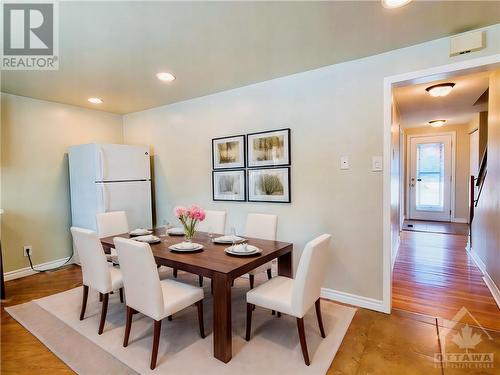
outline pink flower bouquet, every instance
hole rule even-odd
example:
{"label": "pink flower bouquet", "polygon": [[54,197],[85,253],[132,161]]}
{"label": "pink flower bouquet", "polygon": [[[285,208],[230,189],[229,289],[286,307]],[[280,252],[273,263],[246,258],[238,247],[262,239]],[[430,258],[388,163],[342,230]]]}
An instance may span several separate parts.
{"label": "pink flower bouquet", "polygon": [[189,209],[181,206],[175,207],[174,211],[175,215],[180,221],[183,225],[186,239],[187,241],[191,241],[194,236],[196,228],[197,222],[205,220],[205,211],[200,207],[196,205],[192,205]]}

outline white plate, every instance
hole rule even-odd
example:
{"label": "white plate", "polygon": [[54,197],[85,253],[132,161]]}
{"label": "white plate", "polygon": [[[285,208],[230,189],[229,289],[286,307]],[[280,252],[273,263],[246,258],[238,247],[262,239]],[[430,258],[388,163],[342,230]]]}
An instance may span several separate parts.
{"label": "white plate", "polygon": [[143,235],[145,236],[141,236],[133,237],[133,239],[140,242],[144,242],[152,244],[161,242],[161,239],[153,235]]}
{"label": "white plate", "polygon": [[204,248],[204,246],[200,244],[194,243],[191,244],[193,245],[192,247],[188,247],[188,245],[183,245],[188,243],[184,242],[182,243],[176,244],[169,246],[169,249],[178,252],[191,252],[198,251]]}
{"label": "white plate", "polygon": [[250,252],[235,252],[231,249],[233,248],[232,246],[225,249],[225,252],[228,254],[236,256],[250,256],[258,254],[262,252],[262,249],[260,249],[256,247],[251,245],[247,245],[247,248],[252,249],[254,249],[254,251]]}
{"label": "white plate", "polygon": [[168,234],[171,235],[177,236],[184,235],[184,229],[179,227],[172,227],[174,228],[169,228],[167,231]]}
{"label": "white plate", "polygon": [[147,229],[139,228],[131,231],[129,233],[130,236],[141,236],[145,235],[152,234],[152,231],[151,231]]}
{"label": "white plate", "polygon": [[223,236],[215,238],[213,240],[214,243],[227,244],[232,244],[234,239],[235,244],[236,243],[240,243],[245,241],[247,239],[237,236],[225,235],[227,236]]}

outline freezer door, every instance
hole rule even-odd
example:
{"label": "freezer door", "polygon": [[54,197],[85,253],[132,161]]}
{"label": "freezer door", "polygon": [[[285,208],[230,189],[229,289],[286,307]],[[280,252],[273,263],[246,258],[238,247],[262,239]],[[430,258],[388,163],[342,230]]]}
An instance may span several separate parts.
{"label": "freezer door", "polygon": [[138,146],[111,144],[96,144],[96,181],[118,181],[141,180],[150,180],[150,163],[149,148],[146,146]]}
{"label": "freezer door", "polygon": [[126,211],[130,229],[143,228],[152,228],[152,213],[151,190],[151,185],[150,181],[128,181],[124,182],[117,182],[97,183],[98,193],[98,208],[99,212]]}

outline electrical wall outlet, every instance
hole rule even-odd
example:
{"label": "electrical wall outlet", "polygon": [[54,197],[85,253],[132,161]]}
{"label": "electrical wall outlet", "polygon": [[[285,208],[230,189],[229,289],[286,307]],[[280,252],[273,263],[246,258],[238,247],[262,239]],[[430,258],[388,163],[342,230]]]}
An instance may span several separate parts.
{"label": "electrical wall outlet", "polygon": [[23,254],[25,257],[32,256],[32,246],[30,245],[25,245],[23,248]]}

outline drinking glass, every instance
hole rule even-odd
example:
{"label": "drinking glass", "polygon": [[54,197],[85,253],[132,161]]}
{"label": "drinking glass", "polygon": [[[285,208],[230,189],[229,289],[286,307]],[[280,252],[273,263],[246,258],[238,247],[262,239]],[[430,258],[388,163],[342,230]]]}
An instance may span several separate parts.
{"label": "drinking glass", "polygon": [[209,241],[211,241],[214,235],[213,230],[213,229],[210,225],[208,228],[208,233]]}
{"label": "drinking glass", "polygon": [[234,247],[236,243],[236,230],[234,226],[233,225],[230,229],[230,234],[232,238],[232,246],[234,249]]}

